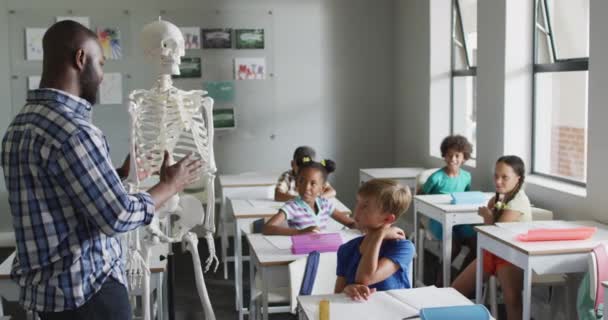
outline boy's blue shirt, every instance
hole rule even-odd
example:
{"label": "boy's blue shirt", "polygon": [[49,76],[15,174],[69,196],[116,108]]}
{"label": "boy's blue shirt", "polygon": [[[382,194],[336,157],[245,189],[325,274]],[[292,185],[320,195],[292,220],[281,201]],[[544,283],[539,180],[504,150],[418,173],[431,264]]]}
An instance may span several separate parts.
{"label": "boy's blue shirt", "polygon": [[[383,257],[388,258],[400,267],[393,275],[382,281],[369,286],[371,288],[375,288],[379,291],[394,289],[412,288],[411,284],[408,278],[409,271],[415,250],[411,241],[407,240],[384,240],[381,246],[378,258]],[[359,248],[364,236],[351,240],[340,247],[337,254],[337,276],[345,277],[347,285],[355,283],[356,272],[362,257]]]}

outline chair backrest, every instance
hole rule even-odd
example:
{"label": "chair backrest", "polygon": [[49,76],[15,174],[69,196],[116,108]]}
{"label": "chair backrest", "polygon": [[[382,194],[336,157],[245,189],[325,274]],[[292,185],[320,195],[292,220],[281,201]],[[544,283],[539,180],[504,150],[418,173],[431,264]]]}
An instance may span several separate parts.
{"label": "chair backrest", "polygon": [[[318,266],[311,294],[315,295],[320,294],[332,294],[334,290],[336,278],[337,256],[337,252],[327,252],[325,253],[320,253]],[[297,302],[297,297],[300,291],[304,276],[307,262],[307,258],[302,258],[290,263],[288,267],[289,269],[290,296],[291,312],[295,313]]]}
{"label": "chair backrest", "polygon": [[532,220],[535,221],[549,220],[553,220],[553,212],[549,210],[536,207],[532,207],[531,210]]}
{"label": "chair backrest", "polygon": [[577,308],[578,318],[587,320],[592,319],[600,319],[598,311],[600,311],[600,306],[604,301],[604,291],[601,285],[601,283],[608,280],[608,244],[600,244],[593,249],[589,254],[588,261],[588,271],[580,282],[577,295]]}
{"label": "chair backrest", "polygon": [[0,247],[15,247],[15,239],[13,226],[11,213],[9,204],[8,199],[8,192],[3,190],[0,194]]}
{"label": "chair backrest", "polygon": [[433,168],[431,169],[427,169],[419,173],[416,178],[416,193],[418,193],[422,188],[426,182],[429,177],[435,172],[441,168]]}

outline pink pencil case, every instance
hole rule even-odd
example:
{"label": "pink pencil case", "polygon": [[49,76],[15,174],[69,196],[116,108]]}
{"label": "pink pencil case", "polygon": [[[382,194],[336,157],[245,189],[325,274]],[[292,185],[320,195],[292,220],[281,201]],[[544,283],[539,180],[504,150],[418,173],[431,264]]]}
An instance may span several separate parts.
{"label": "pink pencil case", "polygon": [[528,231],[528,233],[518,235],[517,239],[521,241],[549,241],[572,240],[582,240],[590,238],[597,231],[597,227],[578,227],[574,228],[550,229],[533,229]]}
{"label": "pink pencil case", "polygon": [[292,244],[292,254],[305,254],[309,253],[313,251],[324,252],[336,252],[342,243],[342,239],[339,233],[310,233],[312,234],[296,235],[291,236]]}

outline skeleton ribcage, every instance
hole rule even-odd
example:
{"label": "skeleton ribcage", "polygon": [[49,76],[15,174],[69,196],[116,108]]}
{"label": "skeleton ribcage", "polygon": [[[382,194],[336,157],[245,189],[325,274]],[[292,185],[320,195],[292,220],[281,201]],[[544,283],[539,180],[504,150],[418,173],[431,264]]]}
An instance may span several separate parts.
{"label": "skeleton ribcage", "polygon": [[210,169],[214,171],[210,150],[212,146],[209,137],[206,124],[208,120],[202,111],[202,105],[191,100],[179,100],[180,94],[175,97],[157,96],[159,97],[149,96],[140,100],[139,104],[132,110],[133,122],[133,141],[139,160],[138,167],[149,172],[157,172],[162,164],[164,150],[168,151],[173,157],[176,162],[187,154],[192,153],[195,159],[202,159],[204,172]]}

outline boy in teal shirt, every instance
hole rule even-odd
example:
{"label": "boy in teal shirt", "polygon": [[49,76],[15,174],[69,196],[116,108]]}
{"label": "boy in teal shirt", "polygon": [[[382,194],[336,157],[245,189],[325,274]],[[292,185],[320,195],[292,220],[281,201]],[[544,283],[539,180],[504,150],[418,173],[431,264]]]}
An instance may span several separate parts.
{"label": "boy in teal shirt", "polygon": [[[441,152],[445,162],[446,166],[436,171],[428,178],[421,191],[422,194],[449,194],[453,192],[471,191],[471,174],[460,167],[470,158],[472,151],[472,146],[465,137],[458,135],[445,137],[441,144]],[[465,266],[475,257],[476,239],[475,231],[471,225],[459,225],[454,227],[453,232],[452,260],[460,251],[462,244],[467,245],[470,250],[465,261]],[[443,232],[442,225],[436,220],[430,219],[429,229],[434,236],[438,239],[443,239]]]}

